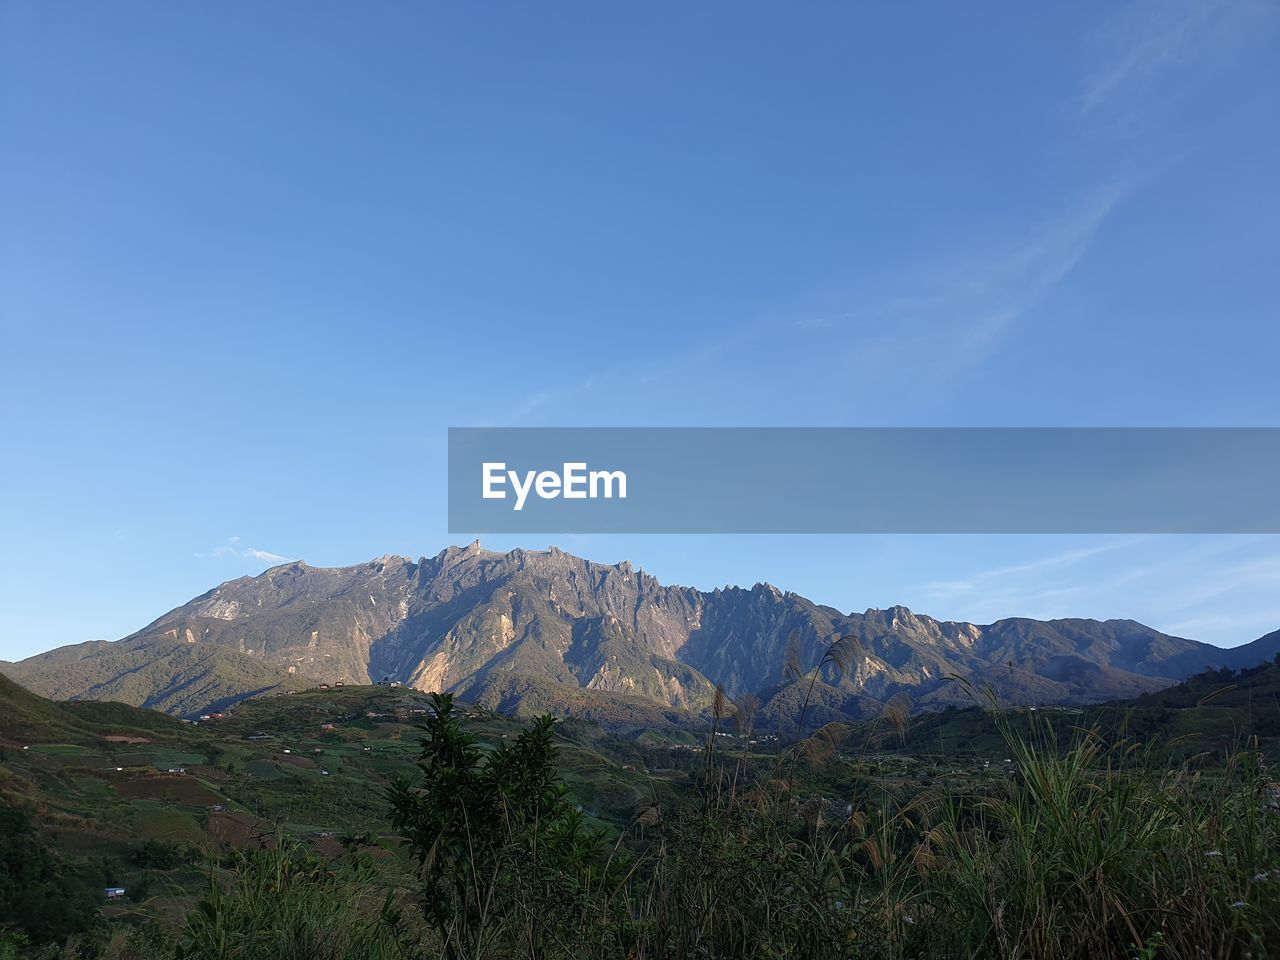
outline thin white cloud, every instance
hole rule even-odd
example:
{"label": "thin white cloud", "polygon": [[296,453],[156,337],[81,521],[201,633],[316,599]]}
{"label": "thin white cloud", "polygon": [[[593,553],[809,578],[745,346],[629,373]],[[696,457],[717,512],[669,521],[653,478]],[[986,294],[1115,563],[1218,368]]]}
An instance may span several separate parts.
{"label": "thin white cloud", "polygon": [[1187,538],[1175,536],[1143,536],[1061,551],[1020,563],[980,570],[961,578],[927,584],[920,588],[925,604],[949,618],[980,622],[1013,615],[1049,618],[1068,616],[1126,617],[1136,619],[1164,632],[1228,646],[1246,642],[1280,627],[1280,612],[1273,602],[1280,584],[1280,538],[1259,536]]}
{"label": "thin white cloud", "polygon": [[239,536],[229,537],[226,544],[219,545],[211,550],[192,554],[197,559],[204,559],[208,558],[221,559],[231,558],[259,563],[276,564],[291,562],[289,557],[251,546],[240,547],[241,540]]}
{"label": "thin white cloud", "polygon": [[1263,589],[1270,593],[1280,586],[1280,556],[1270,556],[1228,566],[1219,566],[1206,573],[1193,585],[1171,600],[1170,609],[1174,611],[1185,611],[1234,594],[1244,594]]}
{"label": "thin white cloud", "polygon": [[1089,63],[1083,74],[1077,108],[1080,118],[1104,117],[1123,133],[1134,133],[1144,115],[1187,89],[1187,79],[1194,80],[1196,71],[1239,55],[1244,46],[1268,39],[1280,20],[1280,10],[1272,0],[1137,0],[1116,6],[1090,40]]}
{"label": "thin white cloud", "polygon": [[511,421],[518,421],[525,418],[547,402],[549,395],[547,391],[539,391],[528,396],[511,411],[507,419]]}
{"label": "thin white cloud", "polygon": [[960,249],[947,250],[902,269],[878,292],[855,301],[835,319],[791,321],[787,326],[823,335],[851,337],[861,365],[890,364],[897,370],[908,361],[924,372],[937,369],[952,374],[959,368],[981,365],[1083,261],[1103,226],[1132,187],[1130,182],[1114,181],[1090,193],[1077,203],[1039,221],[1007,227],[1001,236],[984,240],[973,237]]}
{"label": "thin white cloud", "polygon": [[1178,2],[1141,0],[1118,7],[1094,39],[1095,61],[1085,78],[1079,105],[1080,115],[1086,115],[1111,102],[1121,99],[1131,102],[1143,96],[1151,84],[1161,73],[1192,55],[1208,21],[1220,14],[1226,5],[1222,0]]}
{"label": "thin white cloud", "polygon": [[[797,304],[788,316],[742,321],[658,354],[637,354],[599,377],[648,389],[699,365],[720,363],[729,349],[747,342],[803,337],[822,338],[825,358],[855,359],[861,369],[893,368],[905,376],[932,377],[934,383],[953,382],[988,360],[1021,327],[1027,325],[1059,286],[1084,262],[1105,224],[1132,190],[1182,153],[1166,143],[1157,155],[1111,164],[1112,175],[1081,185],[1080,201],[1034,219],[1005,224],[999,236],[971,236],[925,261],[847,281],[857,285],[845,298],[827,291],[821,304]],[[1265,35],[1280,19],[1272,0],[1136,0],[1115,6],[1091,38],[1088,56],[1077,69],[1076,92],[1064,105],[1064,116],[1075,116],[1061,131],[1067,139],[1081,136],[1081,119],[1128,127],[1159,85],[1193,62],[1221,60],[1252,35]],[[594,377],[585,383],[531,393],[496,418],[498,423],[511,423],[567,405],[592,388]]]}
{"label": "thin white cloud", "polygon": [[270,552],[250,547],[242,551],[241,556],[247,559],[252,559],[273,564],[289,562],[289,558]]}
{"label": "thin white cloud", "polygon": [[991,315],[972,322],[966,336],[966,347],[979,350],[990,345],[997,336],[1017,320],[1040,299],[1069,276],[1084,258],[1104,223],[1111,214],[1124,192],[1124,187],[1114,184],[1101,191],[1082,207],[1040,232],[1036,244],[1023,252],[1015,269],[1005,280],[1008,302]]}
{"label": "thin white cloud", "polygon": [[476,428],[487,428],[511,425],[525,419],[545,405],[553,396],[552,391],[540,390],[526,396],[503,414],[495,419],[484,419],[470,422],[469,426]]}
{"label": "thin white cloud", "polygon": [[1162,631],[1175,635],[1190,636],[1207,633],[1234,633],[1243,634],[1242,644],[1280,628],[1280,607],[1239,613],[1220,613],[1195,617],[1167,625]]}
{"label": "thin white cloud", "polygon": [[[1137,539],[1126,539],[1091,547],[1079,548],[1056,553],[1027,562],[977,571],[960,580],[934,582],[925,585],[926,595],[938,599],[949,599],[977,593],[988,595],[995,591],[1017,589],[1010,581],[1019,580],[1029,574],[1035,574],[1071,566],[1084,560],[1131,546],[1141,541]],[[1062,591],[1053,589],[1054,594]]]}
{"label": "thin white cloud", "polygon": [[953,372],[960,367],[978,365],[996,350],[1005,336],[1081,263],[1105,222],[1133,184],[1116,181],[1089,192],[1075,204],[1041,220],[1012,224],[995,239],[968,238],[962,248],[947,250],[904,267],[878,294],[857,296],[846,306],[815,314],[745,321],[687,341],[681,349],[630,358],[611,370],[597,371],[578,383],[528,393],[503,414],[471,423],[476,427],[514,424],[553,407],[560,407],[606,381],[616,389],[625,382],[638,389],[649,389],[706,365],[722,364],[728,352],[748,345],[806,336],[843,338],[864,367],[879,362],[896,367],[906,363]]}
{"label": "thin white cloud", "polygon": [[837,321],[832,318],[822,317],[824,318],[810,318],[800,319],[792,321],[792,326],[802,330],[821,330],[829,328]]}

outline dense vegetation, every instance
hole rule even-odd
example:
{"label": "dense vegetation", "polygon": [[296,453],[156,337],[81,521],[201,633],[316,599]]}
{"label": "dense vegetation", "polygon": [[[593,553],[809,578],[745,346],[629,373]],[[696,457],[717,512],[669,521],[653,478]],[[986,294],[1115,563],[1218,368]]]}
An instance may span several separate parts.
{"label": "dense vegetation", "polygon": [[67,864],[39,840],[26,812],[16,807],[4,805],[0,807],[0,930],[19,930],[22,934],[9,940],[11,949],[16,944],[61,944],[70,937],[94,937],[105,925],[98,909],[98,889],[102,881],[87,866]]}
{"label": "dense vegetation", "polygon": [[[277,958],[730,957],[1259,957],[1280,955],[1280,788],[1267,763],[1280,664],[1235,673],[1209,672],[1164,694],[1090,712],[955,710],[913,718],[892,702],[878,723],[821,726],[782,741],[754,733],[750,704],[719,703],[711,731],[619,741],[580,723],[558,724],[545,717],[524,727],[439,697],[427,704],[408,693],[369,689],[246,703],[215,736],[188,728],[165,751],[185,749],[234,810],[205,816],[206,840],[184,844],[152,837],[121,847],[134,901],[103,920],[86,892],[110,867],[101,851],[76,858],[46,849],[69,802],[57,788],[77,775],[71,763],[37,768],[57,775],[6,791],[5,870],[22,861],[21,879],[0,888],[1,957],[69,949],[87,957]],[[62,723],[72,708],[32,699],[24,707]],[[326,763],[326,774],[282,762],[305,750]],[[384,718],[398,704],[411,703],[418,730]],[[1210,731],[1196,750],[1181,732],[1189,716]],[[66,868],[84,880],[55,892],[46,878]],[[44,878],[44,916],[21,897]],[[43,746],[40,763],[71,756]]]}

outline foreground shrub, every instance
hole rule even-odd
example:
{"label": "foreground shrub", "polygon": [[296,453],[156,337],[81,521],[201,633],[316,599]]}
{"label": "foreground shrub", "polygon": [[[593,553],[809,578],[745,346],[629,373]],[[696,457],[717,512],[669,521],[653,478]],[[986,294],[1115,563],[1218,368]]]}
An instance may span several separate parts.
{"label": "foreground shrub", "polygon": [[582,815],[568,801],[557,771],[552,717],[539,718],[513,742],[485,752],[461,726],[449,694],[433,694],[433,711],[426,724],[420,760],[421,782],[396,781],[389,791],[394,827],[409,840],[421,870],[424,914],[436,930],[449,960],[464,960],[505,955],[540,956],[576,955],[600,949],[603,928],[599,920],[610,863],[604,859],[604,832],[588,827]]}

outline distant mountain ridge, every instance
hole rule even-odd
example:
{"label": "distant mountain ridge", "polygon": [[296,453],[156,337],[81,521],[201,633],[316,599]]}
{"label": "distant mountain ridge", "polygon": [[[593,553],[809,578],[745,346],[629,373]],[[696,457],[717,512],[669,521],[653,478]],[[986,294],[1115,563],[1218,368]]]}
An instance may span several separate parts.
{"label": "distant mountain ridge", "polygon": [[112,699],[184,714],[281,686],[394,679],[422,690],[449,690],[487,707],[513,712],[547,710],[641,724],[709,710],[717,684],[732,698],[758,695],[764,717],[781,717],[795,706],[800,692],[784,668],[789,657],[810,671],[833,640],[852,635],[858,646],[844,677],[826,669],[816,690],[816,717],[860,717],[879,712],[889,698],[906,693],[918,709],[962,701],[966,694],[947,678],[957,675],[1017,703],[1084,702],[1132,697],[1171,685],[1208,667],[1254,665],[1280,651],[1280,631],[1231,651],[1161,633],[1134,621],[1007,619],[988,625],[941,621],[899,607],[846,614],[767,584],[702,591],[663,584],[629,564],[601,565],[558,550],[492,552],[475,543],[415,561],[392,555],[349,567],[316,568],[297,561],[224,583],[117,643],[96,642],[61,648],[0,669],[46,697]]}

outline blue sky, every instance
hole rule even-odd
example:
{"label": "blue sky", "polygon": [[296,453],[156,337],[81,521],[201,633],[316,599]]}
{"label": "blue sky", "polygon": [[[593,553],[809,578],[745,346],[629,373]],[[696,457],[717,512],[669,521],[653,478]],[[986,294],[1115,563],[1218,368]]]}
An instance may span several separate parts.
{"label": "blue sky", "polygon": [[[449,425],[1274,425],[1280,422],[1280,189],[1280,10],[1266,0],[1038,5],[653,4],[13,3],[0,6],[0,434],[0,610],[0,658],[129,632],[212,585],[288,558],[335,566],[391,553],[433,554],[455,539],[445,533],[444,434]],[[847,610],[901,603],[936,616],[987,621],[1004,615],[1129,617],[1229,646],[1280,627],[1280,539],[1269,537],[597,537],[562,537],[558,545],[606,563],[628,558],[665,580],[704,587],[767,580]],[[493,549],[546,546],[538,542],[485,538]]]}

